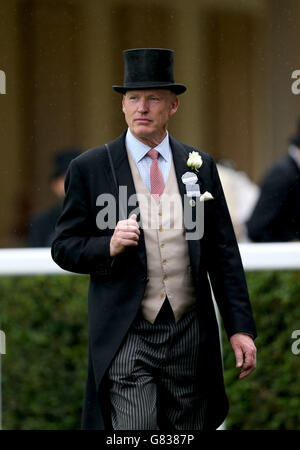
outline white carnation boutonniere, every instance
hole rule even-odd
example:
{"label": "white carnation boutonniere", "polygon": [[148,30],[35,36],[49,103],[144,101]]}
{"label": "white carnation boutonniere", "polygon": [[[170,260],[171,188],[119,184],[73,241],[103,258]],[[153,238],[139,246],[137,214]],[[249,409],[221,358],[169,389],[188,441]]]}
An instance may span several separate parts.
{"label": "white carnation boutonniere", "polygon": [[[187,172],[182,176],[182,180],[186,187],[188,197],[199,197],[200,202],[208,201],[209,200],[213,200],[214,198],[210,192],[206,191],[201,195],[199,184],[196,184],[197,180],[197,175],[192,172]],[[189,153],[189,157],[186,164],[191,169],[197,172],[200,167],[202,166],[203,162],[201,155],[198,152],[194,151]],[[193,207],[195,204],[195,200],[191,200],[193,203]]]}
{"label": "white carnation boutonniere", "polygon": [[198,152],[194,151],[189,153],[189,157],[187,161],[187,166],[193,170],[197,171],[198,173],[198,169],[202,166],[203,163],[201,155]]}
{"label": "white carnation boutonniere", "polygon": [[200,201],[202,201],[213,200],[214,198],[210,192],[206,191],[200,196]]}

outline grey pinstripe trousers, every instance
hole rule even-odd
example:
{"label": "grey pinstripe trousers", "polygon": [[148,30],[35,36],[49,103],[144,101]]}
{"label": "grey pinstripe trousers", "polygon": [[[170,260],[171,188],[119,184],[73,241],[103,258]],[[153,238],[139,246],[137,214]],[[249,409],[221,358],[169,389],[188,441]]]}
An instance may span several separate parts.
{"label": "grey pinstripe trousers", "polygon": [[108,373],[112,428],[116,430],[156,430],[160,429],[177,430],[202,430],[206,405],[206,400],[201,390],[199,372],[200,368],[199,353],[199,325],[195,310],[188,312],[176,323],[169,303],[167,298],[154,324],[152,324],[139,315],[133,324],[124,342],[116,355]]}

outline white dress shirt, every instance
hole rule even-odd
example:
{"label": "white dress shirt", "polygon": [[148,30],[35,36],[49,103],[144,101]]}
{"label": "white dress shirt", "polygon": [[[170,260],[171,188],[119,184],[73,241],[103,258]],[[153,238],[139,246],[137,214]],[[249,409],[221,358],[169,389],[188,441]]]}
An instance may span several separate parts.
{"label": "white dress shirt", "polygon": [[[143,143],[133,136],[133,135],[128,127],[125,141],[127,149],[128,149],[137,167],[141,177],[147,187],[149,191],[151,191],[150,174],[150,167],[152,163],[152,160],[150,156],[147,156],[147,152],[152,148]],[[169,136],[167,131],[166,137],[163,140],[158,146],[154,147],[159,153],[158,160],[158,164],[162,173],[163,178],[165,184],[166,184],[170,169],[171,164],[172,156],[171,148],[169,142]]]}

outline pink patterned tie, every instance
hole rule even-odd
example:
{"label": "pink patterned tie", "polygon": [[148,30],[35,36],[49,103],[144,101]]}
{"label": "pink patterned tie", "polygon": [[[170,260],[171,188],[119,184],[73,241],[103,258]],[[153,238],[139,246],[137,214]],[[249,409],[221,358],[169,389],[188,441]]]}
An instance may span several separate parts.
{"label": "pink patterned tie", "polygon": [[160,201],[160,196],[162,195],[164,188],[164,182],[162,174],[158,164],[158,157],[159,153],[158,151],[154,149],[150,149],[147,154],[147,155],[151,157],[152,161],[152,163],[150,169],[150,177],[151,189],[151,193],[156,202],[159,203]]}

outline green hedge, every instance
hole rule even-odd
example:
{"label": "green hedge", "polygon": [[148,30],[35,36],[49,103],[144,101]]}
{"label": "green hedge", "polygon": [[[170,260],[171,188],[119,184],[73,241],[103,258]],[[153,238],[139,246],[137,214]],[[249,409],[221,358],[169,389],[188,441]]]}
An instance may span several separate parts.
{"label": "green hedge", "polygon": [[2,355],[3,429],[80,429],[80,418],[87,368],[87,298],[88,278],[79,276],[38,276],[27,277],[0,278],[1,329],[6,333],[6,355]]}
{"label": "green hedge", "polygon": [[300,355],[293,354],[291,347],[294,341],[291,337],[293,331],[300,329],[300,272],[275,272],[247,273],[248,284],[258,331],[258,337],[255,342],[258,351],[257,356],[257,369],[248,377],[242,380],[237,380],[237,370],[233,368],[235,363],[229,342],[224,342],[223,346],[224,371],[226,385],[231,407],[226,423],[229,429],[280,429],[285,430],[300,429]]}
{"label": "green hedge", "polygon": [[[80,429],[80,419],[87,369],[87,302],[88,276],[61,276],[11,277],[0,278],[0,311],[1,329],[5,331],[7,354],[2,356],[3,429]],[[230,429],[300,429],[300,355],[294,355],[291,350],[292,341],[291,334],[296,329],[300,329],[300,272],[265,272],[247,274],[249,288],[259,335],[256,341],[258,352],[258,366],[255,372],[244,380],[239,380],[232,350],[223,332],[223,354],[225,381],[231,407],[225,425]]]}

